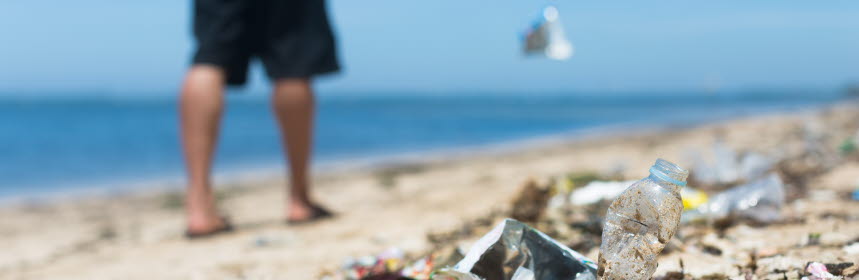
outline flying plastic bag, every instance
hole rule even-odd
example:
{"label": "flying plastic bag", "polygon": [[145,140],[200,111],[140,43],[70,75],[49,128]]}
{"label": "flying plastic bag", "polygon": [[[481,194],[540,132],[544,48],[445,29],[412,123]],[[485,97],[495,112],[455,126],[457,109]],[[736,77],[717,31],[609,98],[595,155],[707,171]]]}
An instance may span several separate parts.
{"label": "flying plastic bag", "polygon": [[556,60],[567,60],[573,55],[573,46],[567,38],[561,25],[557,8],[553,6],[547,6],[543,11],[541,15],[535,22],[526,32],[524,38],[524,50],[525,54],[530,54],[543,55],[548,58]]}
{"label": "flying plastic bag", "polygon": [[518,221],[511,219],[506,219],[475,243],[463,259],[452,268],[444,269],[434,275],[433,280],[521,280],[544,279],[595,280],[597,267],[591,260],[561,244],[542,233]]}

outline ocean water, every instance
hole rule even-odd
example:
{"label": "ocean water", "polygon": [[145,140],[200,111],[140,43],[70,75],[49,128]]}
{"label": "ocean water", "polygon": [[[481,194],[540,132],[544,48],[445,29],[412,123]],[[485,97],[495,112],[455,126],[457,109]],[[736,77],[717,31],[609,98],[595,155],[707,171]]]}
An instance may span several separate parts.
{"label": "ocean water", "polygon": [[[695,93],[667,95],[638,94],[616,95],[453,95],[438,97],[405,93],[367,97],[356,95],[321,96],[319,100],[314,156],[315,163],[344,161],[461,147],[469,147],[527,139],[609,126],[661,125],[687,124],[774,111],[794,110],[836,102],[837,94],[781,94],[777,93],[719,95]],[[95,186],[121,188],[124,182],[156,180],[160,178],[182,178],[183,168],[177,133],[177,107],[174,98],[100,98],[96,97],[32,98],[0,98],[0,197],[42,193],[52,193]],[[215,163],[215,170],[222,172],[283,165],[283,160],[279,138],[267,100],[259,96],[229,95]]]}

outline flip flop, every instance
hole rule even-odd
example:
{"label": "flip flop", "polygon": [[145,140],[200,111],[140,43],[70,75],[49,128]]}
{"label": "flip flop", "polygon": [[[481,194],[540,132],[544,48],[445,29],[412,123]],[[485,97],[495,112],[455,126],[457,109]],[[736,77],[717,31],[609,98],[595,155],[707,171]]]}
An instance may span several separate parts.
{"label": "flip flop", "polygon": [[286,220],[286,224],[292,226],[302,225],[312,223],[321,220],[330,218],[334,216],[334,214],[326,209],[319,206],[313,206],[314,213],[308,218],[299,220],[289,219]]}
{"label": "flip flop", "polygon": [[208,231],[204,232],[192,232],[186,230],[185,235],[186,239],[198,239],[210,237],[220,234],[225,233],[232,232],[234,228],[233,227],[228,218],[222,216],[223,226],[220,227],[213,230]]}

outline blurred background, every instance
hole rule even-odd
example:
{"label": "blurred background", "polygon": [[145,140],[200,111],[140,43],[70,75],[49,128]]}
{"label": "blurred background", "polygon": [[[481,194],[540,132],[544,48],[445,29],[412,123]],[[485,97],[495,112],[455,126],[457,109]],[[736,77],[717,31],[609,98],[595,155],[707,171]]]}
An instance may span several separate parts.
{"label": "blurred background", "polygon": [[[328,2],[344,70],[340,74],[318,79],[319,107],[315,151],[317,164],[393,157],[404,154],[446,151],[539,138],[581,134],[587,131],[634,126],[685,125],[764,112],[794,110],[844,99],[859,80],[859,2],[762,1],[588,3],[572,1],[457,1],[333,0]],[[180,182],[183,175],[177,135],[176,94],[193,50],[190,21],[192,1],[4,0],[0,6],[0,197],[29,195],[75,189],[120,189],[146,182]],[[282,154],[267,102],[269,85],[257,63],[248,87],[230,90],[215,170],[225,174],[281,168]],[[557,5],[566,35],[575,47],[575,56],[564,62],[522,55],[522,35],[547,4]]]}

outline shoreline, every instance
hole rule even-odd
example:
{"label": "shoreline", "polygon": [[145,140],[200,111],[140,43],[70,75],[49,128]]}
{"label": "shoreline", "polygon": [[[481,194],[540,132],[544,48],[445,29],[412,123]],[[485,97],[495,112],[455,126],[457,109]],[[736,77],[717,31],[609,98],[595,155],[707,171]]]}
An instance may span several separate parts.
{"label": "shoreline", "polygon": [[[425,168],[440,164],[477,158],[496,157],[525,152],[531,150],[542,150],[584,141],[620,137],[645,136],[702,126],[751,118],[788,114],[796,108],[782,108],[752,113],[741,113],[735,116],[714,116],[703,119],[688,121],[675,120],[643,124],[635,123],[613,124],[585,128],[581,128],[518,139],[500,140],[489,143],[476,143],[457,146],[428,148],[420,151],[405,151],[387,155],[370,155],[334,157],[313,163],[313,178],[337,177],[350,174],[375,173],[404,168]],[[135,180],[126,178],[107,180],[97,183],[89,183],[83,182],[66,185],[56,189],[41,190],[28,193],[0,196],[0,207],[12,205],[55,203],[68,201],[96,199],[103,197],[130,196],[151,196],[171,192],[184,191],[184,175],[165,175],[157,178]],[[277,180],[285,175],[286,163],[274,163],[270,161],[228,167],[223,170],[213,172],[215,188],[230,187],[238,185],[257,185],[261,182]],[[806,114],[856,102],[855,100],[846,99],[828,103],[799,106],[797,114]]]}

